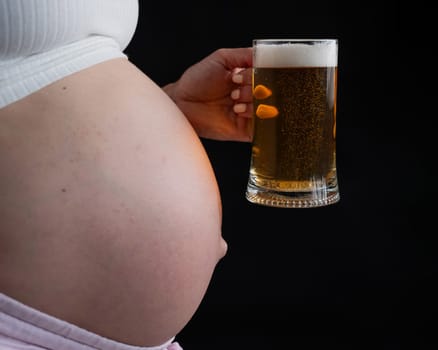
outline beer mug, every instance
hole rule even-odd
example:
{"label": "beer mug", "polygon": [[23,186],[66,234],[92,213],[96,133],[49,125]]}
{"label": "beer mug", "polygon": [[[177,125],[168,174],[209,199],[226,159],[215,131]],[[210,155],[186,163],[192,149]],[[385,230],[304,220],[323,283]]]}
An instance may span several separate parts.
{"label": "beer mug", "polygon": [[337,39],[262,39],[253,41],[253,103],[254,107],[252,153],[246,197],[250,202],[274,207],[301,208],[320,207],[338,202],[340,198],[337,178],[336,159],[336,110],[337,88],[337,66],[338,43]]}

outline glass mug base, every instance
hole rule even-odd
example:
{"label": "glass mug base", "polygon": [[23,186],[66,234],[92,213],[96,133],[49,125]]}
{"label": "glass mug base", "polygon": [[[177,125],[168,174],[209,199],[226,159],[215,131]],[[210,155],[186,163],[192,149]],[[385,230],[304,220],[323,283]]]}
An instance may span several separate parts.
{"label": "glass mug base", "polygon": [[251,179],[248,183],[246,193],[246,198],[249,202],[272,207],[295,208],[305,208],[320,207],[334,204],[340,200],[339,190],[337,184],[331,187],[317,188],[313,190],[301,191],[282,191],[264,188],[258,186],[251,182]]}

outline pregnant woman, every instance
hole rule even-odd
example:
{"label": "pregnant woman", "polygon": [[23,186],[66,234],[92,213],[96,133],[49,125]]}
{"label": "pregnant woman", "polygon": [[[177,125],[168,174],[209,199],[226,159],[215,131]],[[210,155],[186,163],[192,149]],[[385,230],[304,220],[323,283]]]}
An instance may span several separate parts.
{"label": "pregnant woman", "polygon": [[219,49],[191,67],[176,82],[160,88],[129,61],[123,52],[134,34],[138,17],[138,0],[0,0],[0,349],[47,349],[60,350],[91,349],[114,350],[179,349],[175,337],[191,318],[202,300],[216,264],[226,252],[226,245],[221,236],[221,200],[213,171],[199,137],[221,140],[249,141],[248,123],[251,112],[250,68],[252,60],[250,48]]}

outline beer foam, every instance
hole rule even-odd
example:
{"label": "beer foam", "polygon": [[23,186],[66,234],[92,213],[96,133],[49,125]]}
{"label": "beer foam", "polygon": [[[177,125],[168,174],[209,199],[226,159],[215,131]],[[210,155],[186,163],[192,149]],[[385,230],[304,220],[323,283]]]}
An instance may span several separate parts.
{"label": "beer foam", "polygon": [[337,67],[337,46],[335,41],[331,41],[329,42],[317,42],[313,44],[299,43],[291,43],[286,42],[273,45],[272,43],[257,43],[254,52],[254,62],[256,67],[266,68],[271,67]]}

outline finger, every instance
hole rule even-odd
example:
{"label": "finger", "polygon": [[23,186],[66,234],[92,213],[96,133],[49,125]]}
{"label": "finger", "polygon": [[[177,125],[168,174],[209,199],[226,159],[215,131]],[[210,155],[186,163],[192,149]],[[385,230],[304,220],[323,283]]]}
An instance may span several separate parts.
{"label": "finger", "polygon": [[232,80],[235,84],[242,85],[251,85],[252,83],[252,68],[245,68],[243,69],[235,69],[232,74]]}
{"label": "finger", "polygon": [[253,69],[251,68],[245,68],[244,70],[239,73],[243,76],[243,84],[246,85],[252,85],[252,77]]}
{"label": "finger", "polygon": [[251,142],[252,138],[252,125],[250,120],[246,118],[243,118],[237,117],[236,122],[236,124],[238,136],[236,136],[236,141],[249,142]]}
{"label": "finger", "polygon": [[239,117],[245,118],[247,119],[252,118],[253,112],[253,107],[252,103],[237,103],[233,105],[233,112]]}
{"label": "finger", "polygon": [[252,47],[244,47],[242,48],[224,48],[216,50],[214,54],[222,64],[226,67],[231,70],[237,67],[252,67]]}
{"label": "finger", "polygon": [[231,91],[230,95],[232,100],[234,100],[237,104],[238,102],[251,103],[252,101],[252,87],[249,85],[245,85]]}

